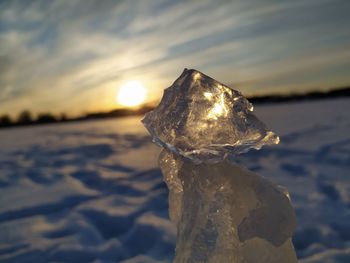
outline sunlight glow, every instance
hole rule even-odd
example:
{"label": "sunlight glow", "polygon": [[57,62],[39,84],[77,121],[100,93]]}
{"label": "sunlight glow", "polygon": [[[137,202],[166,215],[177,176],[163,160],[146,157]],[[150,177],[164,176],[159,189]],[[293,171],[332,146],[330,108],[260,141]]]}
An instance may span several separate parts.
{"label": "sunlight glow", "polygon": [[209,110],[207,118],[217,120],[219,116],[220,117],[226,117],[228,113],[228,110],[225,101],[224,94],[220,94],[220,95],[217,99],[212,108]]}
{"label": "sunlight glow", "polygon": [[197,72],[196,74],[195,72],[194,79],[196,81],[200,80],[201,76],[200,73]]}
{"label": "sunlight glow", "polygon": [[212,100],[213,94],[209,92],[204,92],[204,96],[210,101]]}
{"label": "sunlight glow", "polygon": [[126,83],[119,89],[117,97],[117,102],[122,105],[130,107],[137,106],[141,104],[145,101],[147,92],[145,87],[144,86],[141,82],[136,80],[131,80],[133,81],[129,81]]}

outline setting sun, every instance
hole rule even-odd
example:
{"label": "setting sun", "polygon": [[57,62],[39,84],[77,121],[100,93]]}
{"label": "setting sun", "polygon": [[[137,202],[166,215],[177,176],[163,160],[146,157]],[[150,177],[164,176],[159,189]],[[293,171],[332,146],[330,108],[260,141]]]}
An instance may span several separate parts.
{"label": "setting sun", "polygon": [[133,81],[129,81],[126,83],[119,89],[117,97],[117,102],[122,105],[130,107],[137,106],[141,104],[145,101],[147,92],[146,89],[142,83],[136,80],[131,80]]}

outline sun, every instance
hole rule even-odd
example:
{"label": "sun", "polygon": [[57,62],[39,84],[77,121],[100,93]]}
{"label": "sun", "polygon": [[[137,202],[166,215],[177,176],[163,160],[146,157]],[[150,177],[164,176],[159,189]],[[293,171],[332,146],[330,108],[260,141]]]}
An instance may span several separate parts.
{"label": "sun", "polygon": [[136,80],[132,80],[125,83],[119,90],[116,98],[118,103],[124,106],[131,107],[137,106],[141,104],[145,101],[147,92],[145,87],[144,86],[141,82]]}

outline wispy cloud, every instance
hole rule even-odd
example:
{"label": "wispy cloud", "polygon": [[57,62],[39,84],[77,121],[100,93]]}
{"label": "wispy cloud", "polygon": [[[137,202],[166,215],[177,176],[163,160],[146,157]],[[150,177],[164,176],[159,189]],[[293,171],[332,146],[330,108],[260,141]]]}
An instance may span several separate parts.
{"label": "wispy cloud", "polygon": [[208,1],[73,1],[1,1],[0,9],[0,112],[15,112],[27,107],[35,111],[74,112],[107,108],[113,105],[115,92],[119,84],[129,78],[138,78],[146,82],[150,88],[151,100],[161,95],[162,88],[171,83],[184,67],[197,68],[229,84],[237,84],[245,93],[284,92],[316,87],[323,88],[350,83],[349,69],[350,21],[347,11],[350,7],[350,1],[321,0],[299,1]]}

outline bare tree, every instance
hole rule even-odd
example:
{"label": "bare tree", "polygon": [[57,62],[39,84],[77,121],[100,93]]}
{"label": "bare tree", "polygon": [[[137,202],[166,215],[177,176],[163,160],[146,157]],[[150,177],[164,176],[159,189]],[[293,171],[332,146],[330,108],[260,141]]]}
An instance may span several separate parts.
{"label": "bare tree", "polygon": [[30,112],[31,111],[25,110],[23,111],[19,114],[17,121],[17,124],[28,124],[33,122],[32,116]]}
{"label": "bare tree", "polygon": [[39,114],[36,120],[37,123],[49,123],[56,122],[56,120],[55,116],[54,116],[50,113],[43,113]]}
{"label": "bare tree", "polygon": [[8,127],[12,125],[13,124],[11,119],[9,115],[7,114],[3,115],[0,118],[0,127]]}

